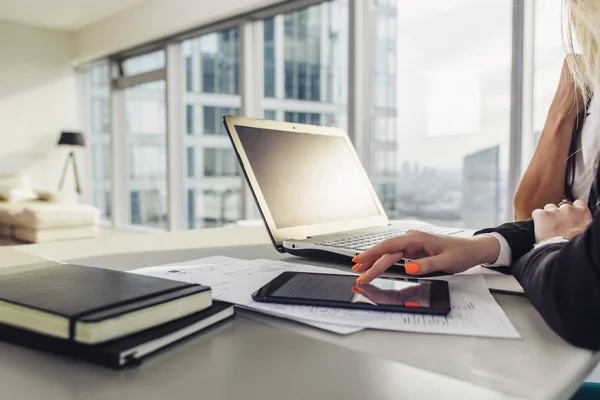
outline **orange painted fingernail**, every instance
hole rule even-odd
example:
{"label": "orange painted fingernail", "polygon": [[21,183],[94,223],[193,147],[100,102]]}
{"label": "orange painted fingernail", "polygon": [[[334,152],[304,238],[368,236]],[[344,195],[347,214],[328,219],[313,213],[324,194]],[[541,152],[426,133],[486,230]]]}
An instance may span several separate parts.
{"label": "orange painted fingernail", "polygon": [[356,263],[360,255],[361,254],[357,254],[353,259],[352,257],[352,262],[355,262]]}
{"label": "orange painted fingernail", "polygon": [[405,264],[405,269],[406,273],[411,274],[415,274],[419,272],[420,268],[416,263],[412,262]]}
{"label": "orange painted fingernail", "polygon": [[360,283],[363,279],[365,275],[366,274],[363,274],[359,276],[356,280],[357,283]]}
{"label": "orange painted fingernail", "polygon": [[355,264],[352,268],[353,271],[357,271],[355,270],[358,269],[360,266],[360,264]]}
{"label": "orange painted fingernail", "polygon": [[409,302],[405,302],[404,306],[406,307],[410,307],[415,308],[420,306],[419,302],[415,301],[407,301]]}

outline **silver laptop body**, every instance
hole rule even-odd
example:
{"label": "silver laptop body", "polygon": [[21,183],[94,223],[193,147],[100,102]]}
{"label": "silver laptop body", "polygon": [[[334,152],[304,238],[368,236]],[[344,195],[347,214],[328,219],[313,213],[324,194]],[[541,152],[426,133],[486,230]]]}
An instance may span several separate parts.
{"label": "silver laptop body", "polygon": [[224,123],[245,176],[274,246],[280,252],[286,252],[293,255],[316,258],[341,257],[345,259],[352,257],[385,239],[400,235],[411,229],[451,235],[461,233],[463,229],[440,227],[417,221],[404,221],[390,222],[346,132],[337,128],[252,119],[236,116],[224,116]]}

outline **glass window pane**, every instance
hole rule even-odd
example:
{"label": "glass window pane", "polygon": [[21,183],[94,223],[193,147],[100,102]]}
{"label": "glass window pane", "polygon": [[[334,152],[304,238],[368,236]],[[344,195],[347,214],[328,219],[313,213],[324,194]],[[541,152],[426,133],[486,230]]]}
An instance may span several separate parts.
{"label": "glass window pane", "polygon": [[188,211],[187,215],[188,219],[188,229],[195,229],[195,220],[196,216],[195,207],[195,191],[192,189],[188,189],[187,192],[187,199]]}
{"label": "glass window pane", "polygon": [[204,129],[203,133],[206,135],[215,134],[217,130],[217,108],[215,107],[206,106],[203,108],[204,116]]}
{"label": "glass window pane", "polygon": [[[566,54],[561,33],[562,2],[537,1],[535,7],[534,44],[534,70],[533,105],[533,126],[534,144],[536,144],[544,126],[548,112],[559,82],[562,65]],[[528,149],[533,154],[533,149]]]}
{"label": "glass window pane", "polygon": [[193,178],[195,174],[195,156],[194,147],[188,147],[187,150],[187,177],[189,178]]}
{"label": "glass window pane", "polygon": [[264,113],[264,119],[269,120],[275,120],[277,119],[276,112],[275,110],[265,110]]}
{"label": "glass window pane", "polygon": [[265,70],[264,79],[264,93],[265,97],[275,97],[275,42],[274,29],[275,23],[273,17],[264,20],[264,66]]}
{"label": "glass window pane", "polygon": [[130,223],[163,229],[167,229],[167,203],[166,166],[166,122],[165,81],[158,81],[125,89],[126,133],[128,148],[128,167],[129,175],[128,184],[131,195],[130,214]]}
{"label": "glass window pane", "polygon": [[235,94],[239,94],[239,88],[238,69],[239,65],[238,52],[238,29],[229,29],[223,31],[212,33],[193,40],[198,40],[202,70],[202,91],[208,93]]}
{"label": "glass window pane", "polygon": [[189,136],[189,134],[194,134],[194,106],[190,104],[186,104],[186,132]]}
{"label": "glass window pane", "polygon": [[[237,28],[233,28],[211,33],[184,41],[183,46],[191,61],[192,80],[199,86],[196,93],[185,93],[185,103],[193,106],[197,110],[194,128],[195,135],[186,135],[188,166],[194,168],[194,174],[186,179],[186,188],[188,199],[188,228],[214,227],[233,222],[241,218],[242,207],[241,198],[242,180],[239,176],[236,160],[222,121],[224,115],[238,115],[240,106],[239,83],[239,33]],[[192,157],[194,162],[188,163]]]}
{"label": "glass window pane", "polygon": [[[313,124],[324,124],[347,129],[348,63],[348,42],[349,38],[348,23],[348,0],[334,0],[278,15],[264,20],[264,64],[265,97],[264,101],[265,119],[275,119],[279,114],[286,121]],[[322,112],[315,113],[315,108]]]}
{"label": "glass window pane", "polygon": [[[426,2],[379,1],[375,7],[373,56],[376,61],[372,72],[374,84],[372,179],[390,218],[414,218],[444,225],[477,228],[495,225],[506,218],[505,212],[510,112],[511,41],[512,1],[492,0],[450,3],[446,0],[430,0]],[[431,25],[436,27],[435,35],[431,35]]]}
{"label": "glass window pane", "polygon": [[192,57],[188,54],[185,58],[185,79],[186,91],[188,92],[192,92],[193,90],[193,80],[192,61]]}
{"label": "glass window pane", "polygon": [[208,177],[217,176],[217,149],[211,148],[204,148],[204,175]]}
{"label": "glass window pane", "polygon": [[108,61],[92,65],[85,73],[89,89],[90,123],[89,129],[91,141],[92,167],[92,203],[101,210],[101,219],[110,220],[112,216],[111,201],[111,144],[109,107],[110,95],[110,84],[109,65]]}
{"label": "glass window pane", "polygon": [[165,67],[165,54],[164,50],[160,50],[139,56],[137,56],[127,59],[122,62],[124,75],[134,75],[155,70],[160,69]]}

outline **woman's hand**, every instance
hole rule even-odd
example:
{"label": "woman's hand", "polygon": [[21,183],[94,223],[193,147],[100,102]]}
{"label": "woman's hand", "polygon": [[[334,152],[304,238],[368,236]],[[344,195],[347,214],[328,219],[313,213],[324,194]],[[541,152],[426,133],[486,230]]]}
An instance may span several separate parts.
{"label": "woman's hand", "polygon": [[534,210],[532,214],[532,218],[534,222],[535,238],[537,242],[558,236],[570,239],[584,232],[592,221],[592,215],[585,202],[581,200],[577,200],[572,204],[565,202],[558,206],[551,204],[546,205],[543,210],[539,209]]}
{"label": "woman's hand", "polygon": [[383,241],[352,259],[358,264],[353,267],[353,271],[366,272],[358,278],[357,282],[364,284],[368,283],[383,273],[391,266],[404,258],[412,260],[404,266],[407,274],[420,275],[440,271],[455,273],[464,271],[479,264],[496,262],[500,251],[500,244],[496,238],[487,236],[478,236],[471,238],[463,238],[430,234],[416,231],[409,231],[405,235]]}

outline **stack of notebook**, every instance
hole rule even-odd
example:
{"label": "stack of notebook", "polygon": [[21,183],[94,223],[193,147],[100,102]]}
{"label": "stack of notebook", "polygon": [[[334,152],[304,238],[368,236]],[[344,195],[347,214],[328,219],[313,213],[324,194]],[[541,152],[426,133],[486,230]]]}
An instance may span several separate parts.
{"label": "stack of notebook", "polygon": [[70,265],[60,265],[37,270],[0,276],[0,340],[76,358],[116,368],[139,364],[141,359],[163,348],[233,315],[233,305],[212,300],[210,287],[105,269]]}

